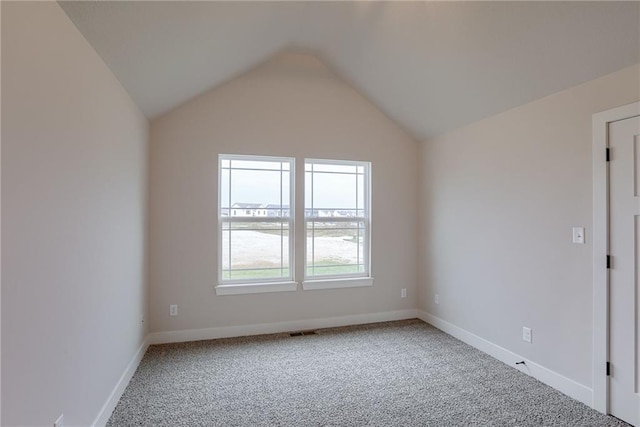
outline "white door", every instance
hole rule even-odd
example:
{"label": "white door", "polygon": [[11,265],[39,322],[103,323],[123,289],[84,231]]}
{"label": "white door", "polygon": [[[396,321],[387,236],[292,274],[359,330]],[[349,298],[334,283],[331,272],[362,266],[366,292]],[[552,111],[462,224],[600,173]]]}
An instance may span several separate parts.
{"label": "white door", "polygon": [[640,292],[640,116],[609,123],[609,136],[610,160],[609,166],[610,222],[609,244],[611,257],[610,282],[610,335],[609,358],[611,368],[609,381],[610,391],[610,410],[611,414],[635,426],[640,426]]}

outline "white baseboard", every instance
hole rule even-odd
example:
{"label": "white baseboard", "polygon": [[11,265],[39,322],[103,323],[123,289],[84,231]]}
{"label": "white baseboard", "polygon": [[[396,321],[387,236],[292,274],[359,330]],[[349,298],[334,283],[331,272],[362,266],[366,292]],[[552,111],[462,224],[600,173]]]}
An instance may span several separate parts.
{"label": "white baseboard", "polygon": [[147,335],[127,366],[110,395],[92,424],[92,427],[104,427],[109,419],[119,400],[134,374],[144,355],[149,345],[149,336]]}
{"label": "white baseboard", "polygon": [[[543,366],[529,360],[521,356],[461,328],[424,311],[417,310],[417,317],[452,336],[509,365],[516,368],[522,372],[531,376],[559,391],[585,404],[590,407],[592,407],[593,390]],[[526,365],[514,365],[519,361],[525,361]]]}
{"label": "white baseboard", "polygon": [[417,318],[417,311],[412,309],[394,311],[325,318],[320,318],[292,321],[271,323],[221,327],[161,332],[157,332],[149,334],[149,344],[161,344],[235,337],[276,333],[353,325]]}

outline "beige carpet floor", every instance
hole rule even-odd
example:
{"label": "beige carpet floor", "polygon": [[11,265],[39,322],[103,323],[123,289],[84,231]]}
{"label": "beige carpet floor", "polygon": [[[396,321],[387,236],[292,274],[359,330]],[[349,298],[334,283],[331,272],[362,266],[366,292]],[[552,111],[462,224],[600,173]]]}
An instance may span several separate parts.
{"label": "beige carpet floor", "polygon": [[601,414],[419,320],[410,320],[359,326],[318,330],[315,335],[292,336],[284,334],[151,346],[111,417],[107,426],[293,426],[535,426],[584,427],[627,426],[622,421]]}

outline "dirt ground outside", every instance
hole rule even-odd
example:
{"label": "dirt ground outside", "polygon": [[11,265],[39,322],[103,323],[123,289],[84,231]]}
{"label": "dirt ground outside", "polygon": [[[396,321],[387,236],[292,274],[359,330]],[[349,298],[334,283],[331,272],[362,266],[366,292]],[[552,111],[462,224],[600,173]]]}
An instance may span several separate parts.
{"label": "dirt ground outside", "polygon": [[[279,230],[258,231],[252,230],[233,230],[231,234],[231,253],[229,258],[229,232],[223,232],[222,249],[223,270],[228,270],[231,262],[231,269],[261,269],[278,268],[278,274],[281,266],[281,257],[284,257],[284,266],[287,267],[288,259],[288,235],[281,237]],[[316,235],[312,249],[310,239],[308,243],[307,253],[310,257],[313,248],[315,265],[349,265],[362,264],[362,245],[356,245],[357,239],[353,230],[332,230],[326,235]],[[358,259],[358,246],[360,246],[360,259]]]}

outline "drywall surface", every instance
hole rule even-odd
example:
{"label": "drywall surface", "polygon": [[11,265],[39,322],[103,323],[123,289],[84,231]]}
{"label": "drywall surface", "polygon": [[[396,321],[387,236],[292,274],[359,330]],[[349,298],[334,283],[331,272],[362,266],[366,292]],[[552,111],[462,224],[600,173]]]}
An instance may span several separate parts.
{"label": "drywall surface", "polygon": [[[312,56],[288,53],[276,57],[256,69],[181,106],[151,122],[150,163],[150,223],[149,236],[150,318],[152,331],[167,331],[290,321],[415,308],[417,261],[417,143],[376,108]],[[372,162],[372,273],[376,283],[371,287],[223,296],[216,296],[214,287],[217,283],[217,229],[218,157],[220,153],[295,157],[297,169],[304,168],[304,158],[361,160]],[[301,281],[303,223],[296,225],[297,280]],[[298,178],[296,188],[298,212],[304,205],[304,182]],[[179,304],[178,317],[169,317],[169,304]],[[401,288],[408,288],[408,298],[400,299]]]}
{"label": "drywall surface", "polygon": [[146,203],[146,156],[148,123],[109,70],[55,2],[2,2],[2,294],[2,426],[51,426],[62,412],[66,426],[88,426],[93,422],[147,333],[143,320],[146,302],[144,250]]}
{"label": "drywall surface", "polygon": [[[592,250],[590,233],[592,229],[592,114],[640,99],[638,66],[633,66],[484,120],[422,143],[420,147],[420,213],[419,308],[587,386],[591,386],[592,352]],[[572,226],[586,226],[586,245],[572,244]],[[532,328],[532,343],[523,342],[522,326]],[[435,304],[435,294],[439,294],[439,304]]]}

